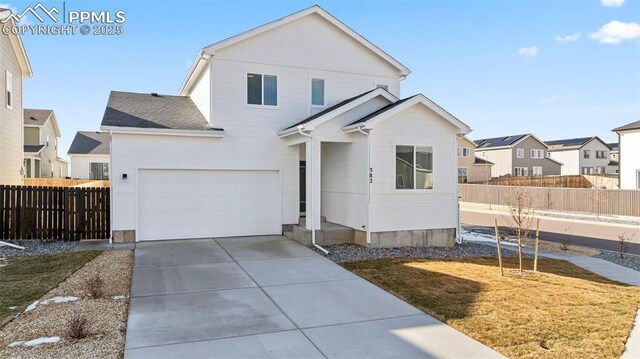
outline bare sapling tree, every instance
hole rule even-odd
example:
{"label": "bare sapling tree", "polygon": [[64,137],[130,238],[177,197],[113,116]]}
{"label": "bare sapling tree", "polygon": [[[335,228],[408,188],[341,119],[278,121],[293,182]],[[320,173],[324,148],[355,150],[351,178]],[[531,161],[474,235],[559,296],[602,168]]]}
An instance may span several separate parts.
{"label": "bare sapling tree", "polygon": [[532,197],[525,186],[518,185],[509,191],[506,196],[505,201],[507,205],[507,213],[503,217],[505,221],[510,228],[517,240],[518,246],[519,271],[523,272],[523,252],[522,248],[524,240],[528,238],[533,226],[535,213],[532,204]]}
{"label": "bare sapling tree", "polygon": [[603,182],[601,176],[596,176],[593,185],[592,200],[594,211],[599,221],[602,210],[602,205],[605,204],[606,198],[605,188],[602,182]]}
{"label": "bare sapling tree", "polygon": [[624,255],[627,251],[629,242],[635,237],[635,233],[634,232],[631,236],[627,236],[625,235],[627,234],[623,233],[619,235],[618,234],[619,251],[621,260],[622,259],[624,259]]}

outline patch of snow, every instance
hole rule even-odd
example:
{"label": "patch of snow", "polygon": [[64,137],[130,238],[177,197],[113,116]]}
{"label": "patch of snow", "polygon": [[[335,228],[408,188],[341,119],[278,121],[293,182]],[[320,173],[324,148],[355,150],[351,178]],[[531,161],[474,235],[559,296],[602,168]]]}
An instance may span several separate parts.
{"label": "patch of snow", "polygon": [[17,308],[17,306],[12,306],[8,307],[8,309],[13,310]]}
{"label": "patch of snow", "polygon": [[117,296],[112,296],[112,300],[121,300],[126,298],[126,296],[124,295],[115,295]]}
{"label": "patch of snow", "polygon": [[22,346],[31,347],[36,346],[42,344],[49,344],[56,343],[60,341],[60,337],[56,336],[52,337],[42,337],[27,341],[19,341],[13,342],[8,345],[8,347],[13,347]]}
{"label": "patch of snow", "polygon": [[72,296],[57,296],[52,298],[45,300],[41,302],[38,300],[35,301],[26,308],[24,312],[28,312],[33,310],[38,307],[43,305],[47,305],[51,303],[57,304],[60,303],[71,302],[79,300],[80,298]]}
{"label": "patch of snow", "polygon": [[8,265],[8,262],[6,258],[2,257],[0,257],[0,267],[3,267]]}

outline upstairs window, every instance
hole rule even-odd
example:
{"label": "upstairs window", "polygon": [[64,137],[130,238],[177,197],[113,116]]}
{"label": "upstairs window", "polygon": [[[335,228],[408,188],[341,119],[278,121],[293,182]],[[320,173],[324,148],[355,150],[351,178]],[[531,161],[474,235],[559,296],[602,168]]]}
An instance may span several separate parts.
{"label": "upstairs window", "polygon": [[457,150],[457,156],[460,157],[469,157],[470,155],[470,148],[468,147],[458,147]]}
{"label": "upstairs window", "polygon": [[396,158],[396,189],[433,189],[433,147],[429,146],[396,146],[395,150]]}
{"label": "upstairs window", "polygon": [[583,158],[585,159],[589,159],[590,157],[590,150],[584,150],[583,153]]}
{"label": "upstairs window", "polygon": [[325,80],[321,79],[312,79],[311,86],[311,104],[314,106],[325,106]]}
{"label": "upstairs window", "polygon": [[518,148],[520,149],[516,149],[516,157],[519,158],[524,158],[524,149]]}
{"label": "upstairs window", "polygon": [[277,76],[273,75],[268,75],[249,73],[247,76],[247,104],[253,105],[276,106],[278,105],[278,96],[277,92],[278,88],[277,81]]}
{"label": "upstairs window", "polygon": [[596,150],[596,158],[599,159],[606,159],[607,157],[607,151],[603,150]]}
{"label": "upstairs window", "polygon": [[544,150],[540,149],[531,149],[530,154],[531,158],[536,159],[534,158],[540,159],[544,158]]}
{"label": "upstairs window", "polygon": [[12,109],[13,97],[13,85],[12,74],[7,70],[5,71],[6,101],[6,106],[8,109]]}

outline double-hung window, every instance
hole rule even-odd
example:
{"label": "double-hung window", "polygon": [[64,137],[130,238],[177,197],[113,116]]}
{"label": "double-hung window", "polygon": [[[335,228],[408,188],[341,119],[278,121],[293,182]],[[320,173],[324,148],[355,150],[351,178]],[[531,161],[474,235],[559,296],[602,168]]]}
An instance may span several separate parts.
{"label": "double-hung window", "polygon": [[468,168],[466,167],[458,167],[458,183],[467,183],[468,181]]}
{"label": "double-hung window", "polygon": [[107,163],[90,163],[90,170],[89,179],[96,180],[108,180],[109,178],[109,164]]}
{"label": "double-hung window", "polygon": [[470,155],[470,148],[468,147],[458,147],[457,150],[457,156],[460,157],[469,157]]}
{"label": "double-hung window", "polygon": [[429,146],[404,146],[400,145],[395,147],[396,161],[396,189],[433,189],[433,147]]}
{"label": "double-hung window", "polygon": [[517,149],[516,150],[516,157],[519,158],[524,158],[524,149],[519,148]]}
{"label": "double-hung window", "polygon": [[5,87],[6,89],[5,94],[6,102],[6,106],[8,109],[12,109],[13,97],[13,82],[12,73],[7,70],[5,70]]}
{"label": "double-hung window", "polygon": [[325,79],[311,79],[311,102],[312,106],[325,106]]}
{"label": "double-hung window", "polygon": [[597,150],[595,151],[596,155],[596,159],[606,159],[607,152],[603,150]]}
{"label": "double-hung window", "polygon": [[583,158],[585,159],[589,159],[590,157],[590,150],[583,150]]}
{"label": "double-hung window", "polygon": [[531,149],[530,152],[530,157],[533,159],[540,159],[544,158],[544,150],[540,149]]}
{"label": "double-hung window", "polygon": [[247,104],[251,105],[278,106],[278,89],[277,76],[273,75],[269,75],[250,73],[247,76]]}

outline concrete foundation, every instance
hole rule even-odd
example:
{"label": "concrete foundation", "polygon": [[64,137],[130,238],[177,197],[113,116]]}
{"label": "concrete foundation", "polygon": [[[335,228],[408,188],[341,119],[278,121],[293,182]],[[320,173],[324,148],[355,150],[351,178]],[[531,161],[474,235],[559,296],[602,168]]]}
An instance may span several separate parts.
{"label": "concrete foundation", "polygon": [[371,244],[366,244],[366,232],[362,231],[355,231],[354,239],[356,243],[365,246],[377,248],[410,247],[453,247],[455,243],[456,228],[449,228],[447,229],[433,229],[415,230],[401,231],[375,232],[371,233]]}
{"label": "concrete foundation", "polygon": [[135,243],[136,238],[135,234],[135,230],[115,230],[112,232],[113,238],[113,242],[116,243]]}

